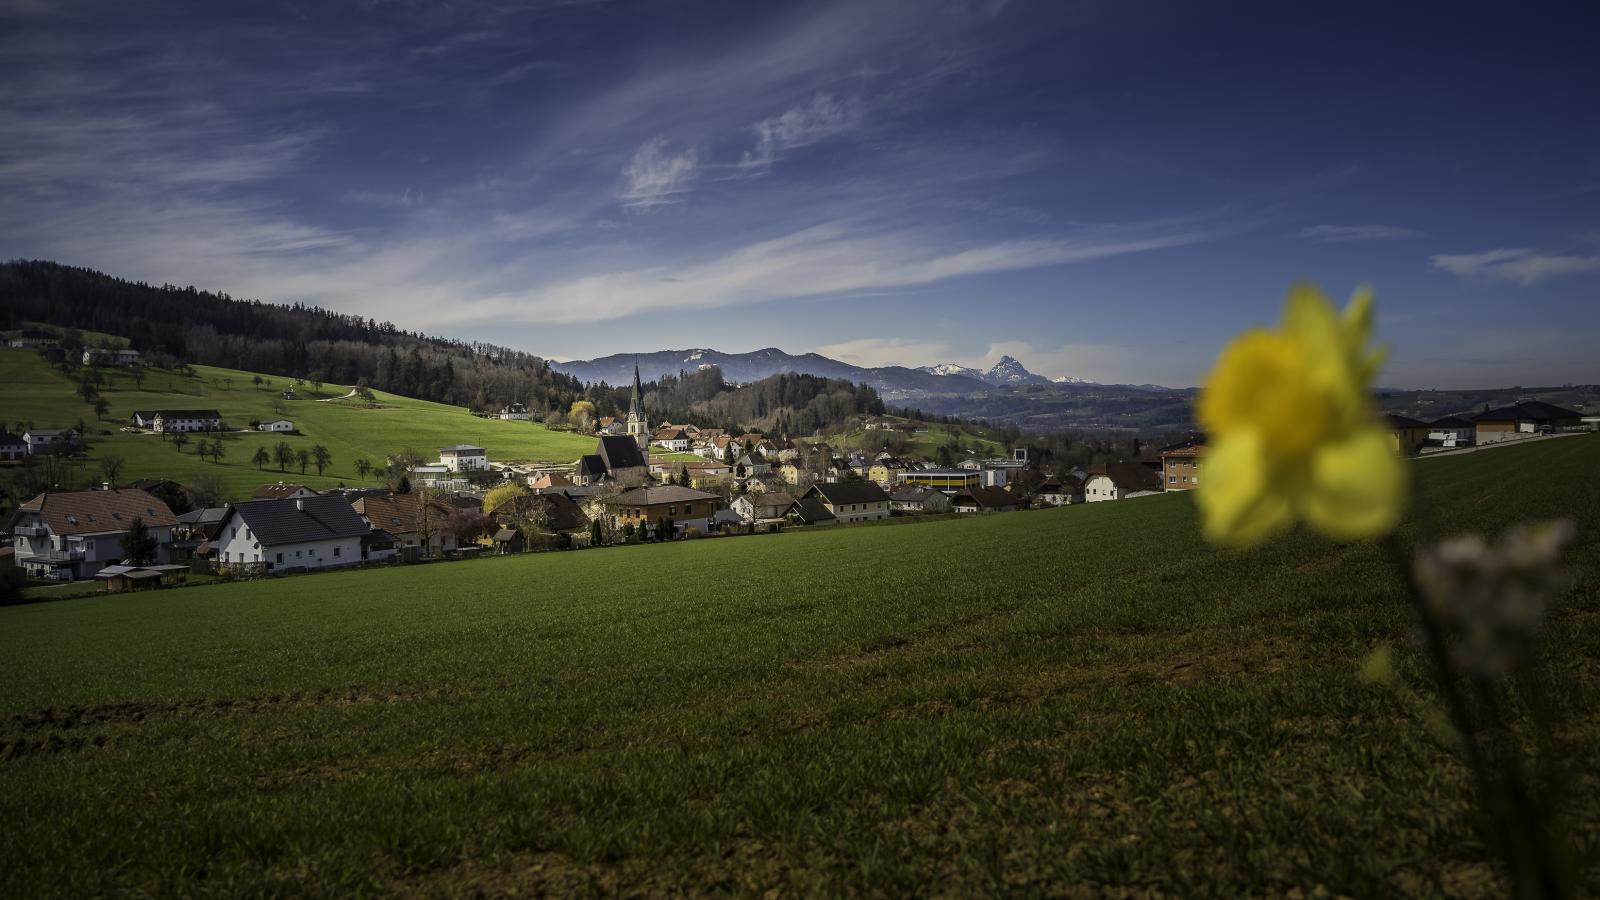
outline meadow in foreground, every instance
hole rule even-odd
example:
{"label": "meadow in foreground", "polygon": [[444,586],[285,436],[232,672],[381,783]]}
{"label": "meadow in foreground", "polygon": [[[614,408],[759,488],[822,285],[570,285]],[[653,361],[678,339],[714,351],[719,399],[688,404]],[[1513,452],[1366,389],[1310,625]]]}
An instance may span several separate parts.
{"label": "meadow in foreground", "polygon": [[[0,895],[132,893],[343,895],[355,891],[442,894],[509,889],[584,892],[1068,893],[1106,887],[1216,894],[1309,892],[1498,895],[1501,891],[1474,827],[1468,774],[1399,694],[1359,683],[1355,669],[1376,644],[1394,643],[1403,678],[1427,688],[1392,565],[1374,544],[1336,545],[1300,532],[1250,552],[1213,551],[1202,542],[1188,496],[1169,496],[988,518],[537,555],[59,602],[0,610],[0,654],[10,662],[0,694],[0,818],[13,825],[0,859]],[[1412,463],[1429,538],[1565,514],[1578,519],[1574,589],[1554,609],[1545,654],[1563,739],[1583,773],[1600,765],[1599,681],[1592,662],[1600,653],[1600,487],[1589,476],[1600,442],[1592,435]],[[1569,784],[1566,817],[1582,853],[1600,843],[1600,790],[1588,775]]]}

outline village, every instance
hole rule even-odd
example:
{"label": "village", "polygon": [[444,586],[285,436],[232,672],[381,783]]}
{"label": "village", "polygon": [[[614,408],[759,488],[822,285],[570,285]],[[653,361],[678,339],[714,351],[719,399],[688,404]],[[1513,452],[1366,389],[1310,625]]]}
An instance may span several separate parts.
{"label": "village", "polygon": [[[46,491],[21,503],[5,522],[0,558],[37,582],[97,582],[106,592],[183,584],[192,576],[251,578],[340,568],[777,532],[787,529],[860,525],[911,516],[973,516],[1131,499],[1193,489],[1201,483],[1207,447],[1204,435],[1085,466],[1058,466],[1018,445],[1002,456],[967,451],[961,459],[937,460],[904,452],[839,448],[828,441],[647,420],[643,386],[635,370],[627,415],[594,420],[595,451],[570,461],[497,461],[486,447],[465,443],[439,448],[436,461],[396,455],[385,462],[393,483],[383,487],[336,487],[319,491],[287,479],[262,483],[248,500],[174,511],[167,501],[178,495],[176,483],[148,478],[92,490]],[[1518,440],[1595,429],[1595,417],[1534,401],[1426,422],[1390,414],[1388,422],[1395,452],[1412,457],[1502,445]],[[178,441],[195,439],[234,428],[214,409],[135,410],[124,429]],[[71,452],[75,440],[72,428],[45,428],[14,435],[0,428],[0,462]],[[875,415],[860,422],[864,433],[925,433],[927,424]],[[250,430],[295,433],[292,419],[249,422]],[[525,406],[513,403],[500,409],[496,417],[512,421],[532,419]],[[321,446],[301,452],[301,470],[325,462]],[[136,366],[136,355],[125,353],[94,363]],[[280,443],[277,463],[294,461]]]}

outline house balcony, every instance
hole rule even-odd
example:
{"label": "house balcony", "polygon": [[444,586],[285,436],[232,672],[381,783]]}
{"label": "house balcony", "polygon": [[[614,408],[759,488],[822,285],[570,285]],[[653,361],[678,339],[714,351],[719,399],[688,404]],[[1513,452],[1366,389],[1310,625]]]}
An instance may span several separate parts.
{"label": "house balcony", "polygon": [[60,550],[56,549],[45,549],[31,552],[25,557],[19,557],[18,562],[24,562],[29,561],[65,564],[84,561],[86,557],[85,551],[81,549]]}
{"label": "house balcony", "polygon": [[44,525],[19,525],[12,529],[13,535],[17,537],[49,537],[50,533],[48,527]]}

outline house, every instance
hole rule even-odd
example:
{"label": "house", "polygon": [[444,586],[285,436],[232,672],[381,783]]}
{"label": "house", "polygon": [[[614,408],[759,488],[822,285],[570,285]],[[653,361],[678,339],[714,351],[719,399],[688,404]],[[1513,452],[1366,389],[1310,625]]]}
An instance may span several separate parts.
{"label": "house", "polygon": [[1001,488],[984,486],[956,492],[950,499],[951,509],[958,513],[986,513],[1016,511],[1026,504],[1023,498]]}
{"label": "house", "polygon": [[597,434],[606,435],[616,435],[624,433],[624,424],[615,417],[608,416],[600,418],[596,430]]}
{"label": "house", "polygon": [[895,485],[899,475],[909,470],[909,465],[897,458],[891,456],[878,459],[868,469],[867,478],[887,490]]}
{"label": "house", "polygon": [[951,493],[983,486],[982,471],[959,468],[932,468],[929,469],[908,470],[898,473],[898,484],[926,487],[946,493]]}
{"label": "house", "polygon": [[910,514],[933,513],[944,513],[951,511],[951,498],[944,493],[928,488],[911,485],[901,485],[890,494],[890,507],[892,512]]}
{"label": "house", "polygon": [[1085,501],[1083,478],[1068,474],[1058,478],[1052,478],[1040,483],[1033,496],[1040,506],[1059,507]]}
{"label": "house", "polygon": [[532,475],[527,478],[526,482],[530,488],[537,492],[550,491],[557,491],[574,486],[575,482],[572,478],[557,472],[547,472],[536,475]]}
{"label": "house", "polygon": [[774,468],[773,472],[787,484],[798,485],[807,474],[806,470],[796,460],[788,460],[780,463]]}
{"label": "house", "polygon": [[47,491],[21,504],[7,520],[6,529],[14,538],[14,561],[32,578],[67,581],[89,578],[106,566],[123,561],[123,541],[134,519],[141,521],[156,544],[156,564],[169,563],[176,518],[165,503],[145,491],[124,489],[88,491]]}
{"label": "house", "polygon": [[23,434],[22,438],[27,448],[27,455],[32,456],[68,452],[78,446],[77,434],[72,429],[31,429]]}
{"label": "house", "polygon": [[517,496],[495,508],[493,517],[499,524],[515,526],[525,522],[537,523],[536,531],[543,533],[584,533],[590,528],[590,519],[573,499],[566,494],[558,491],[549,492]]}
{"label": "house", "polygon": [[440,464],[453,473],[475,473],[490,471],[485,448],[466,444],[459,444],[453,446],[439,449]]}
{"label": "house", "polygon": [[293,432],[295,429],[293,422],[285,419],[261,422],[257,426],[257,430],[265,432]]}
{"label": "house", "polygon": [[674,485],[642,487],[627,491],[617,496],[612,502],[616,523],[620,526],[632,524],[638,527],[654,527],[659,520],[666,518],[679,528],[695,527],[704,533],[709,530],[718,496],[691,488]]}
{"label": "house", "polygon": [[273,484],[260,485],[252,491],[252,499],[273,499],[277,500],[296,499],[318,495],[318,492],[299,484],[280,482]]}
{"label": "house", "polygon": [[292,401],[301,399],[295,389],[291,388],[282,392],[283,399]]}
{"label": "house", "polygon": [[1522,401],[1510,406],[1485,411],[1473,417],[1476,443],[1481,444],[1517,439],[1534,434],[1547,434],[1584,428],[1581,413],[1540,401]]}
{"label": "house", "polygon": [[802,499],[812,499],[819,502],[842,523],[886,519],[890,517],[890,496],[877,484],[870,481],[844,482],[815,484],[803,495]]}
{"label": "house", "polygon": [[738,458],[733,467],[734,474],[742,476],[771,474],[773,470],[771,465],[761,456],[750,453],[746,453]]}
{"label": "house", "polygon": [[29,455],[29,444],[22,438],[0,428],[0,461],[21,461]]}
{"label": "house", "polygon": [[470,481],[451,471],[449,467],[440,462],[429,465],[419,465],[411,467],[408,472],[409,479],[414,486],[421,486],[440,491],[463,490],[470,488]]}
{"label": "house", "polygon": [[673,452],[687,452],[691,445],[691,439],[687,432],[681,428],[673,427],[660,429],[652,436],[651,444]]}
{"label": "house", "polygon": [[679,477],[682,473],[687,472],[691,486],[702,488],[732,474],[732,468],[724,463],[710,460],[685,462],[674,460],[667,460],[661,466],[661,472],[671,478]]}
{"label": "house", "polygon": [[210,543],[217,537],[221,522],[227,512],[227,506],[195,509],[177,515],[177,523],[174,528],[170,556],[174,562],[188,561],[210,555]]}
{"label": "house", "polygon": [[1446,448],[1454,448],[1472,446],[1475,441],[1476,429],[1470,418],[1457,415],[1450,415],[1434,420],[1429,426],[1428,440],[1429,444]]}
{"label": "house", "polygon": [[1161,479],[1166,490],[1190,490],[1198,485],[1200,460],[1205,451],[1205,444],[1198,442],[1194,442],[1186,445],[1160,450],[1159,456],[1161,463]]}
{"label": "house", "polygon": [[737,514],[743,523],[753,526],[758,530],[769,530],[774,526],[782,523],[794,505],[794,499],[784,492],[765,492],[756,494],[746,493],[735,498],[731,505],[732,511]]}
{"label": "house", "polygon": [[777,475],[770,473],[761,474],[748,476],[738,483],[743,485],[747,493],[768,493],[780,491],[784,488],[784,482]]}
{"label": "house", "polygon": [[1391,449],[1404,456],[1416,456],[1427,441],[1430,430],[1429,424],[1403,415],[1391,413],[1384,417],[1389,432]]}
{"label": "house", "polygon": [[149,428],[158,433],[178,433],[220,431],[224,427],[221,415],[215,410],[205,410],[157,410],[147,419]]}
{"label": "house", "polygon": [[341,496],[312,496],[293,499],[248,501],[232,505],[220,524],[215,545],[219,565],[263,573],[338,567],[359,564],[362,560],[362,539],[372,529]]}
{"label": "house", "polygon": [[498,414],[498,418],[502,420],[513,421],[529,421],[532,417],[524,404],[514,402],[502,408]]}
{"label": "house", "polygon": [[838,518],[819,499],[807,497],[796,501],[787,517],[790,522],[803,525],[820,525],[837,524]]}
{"label": "house", "polygon": [[457,545],[456,537],[444,527],[451,512],[451,506],[432,498],[424,504],[418,494],[384,494],[358,497],[353,500],[344,501],[362,518],[374,528],[380,528],[390,533],[399,541],[401,551],[417,555],[436,557],[455,550]]}
{"label": "house", "polygon": [[90,366],[106,366],[111,365],[129,367],[137,365],[140,360],[139,352],[131,349],[112,349],[86,348],[82,355],[82,364]]}
{"label": "house", "polygon": [[1087,478],[1084,487],[1085,501],[1092,502],[1126,499],[1158,492],[1162,489],[1161,478],[1155,471],[1138,462],[1119,461],[1105,464]]}

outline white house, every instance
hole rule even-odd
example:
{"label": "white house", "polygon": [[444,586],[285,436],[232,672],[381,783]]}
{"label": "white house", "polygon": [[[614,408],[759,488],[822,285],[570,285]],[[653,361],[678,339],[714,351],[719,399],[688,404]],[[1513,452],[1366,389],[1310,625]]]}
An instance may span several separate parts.
{"label": "white house", "polygon": [[342,496],[328,495],[286,500],[257,500],[231,505],[219,526],[215,542],[218,563],[225,566],[250,568],[267,573],[298,569],[318,569],[358,564],[362,559],[362,540],[371,528]]}
{"label": "white house", "polygon": [[70,429],[35,429],[24,432],[22,439],[30,456],[67,451],[78,444],[75,432]]}
{"label": "white house", "polygon": [[136,366],[139,362],[139,351],[128,349],[102,349],[90,348],[83,351],[82,360],[83,365],[103,366],[112,365],[127,367]]}
{"label": "white house", "polygon": [[730,508],[743,522],[764,530],[782,524],[788,512],[794,505],[794,499],[784,492],[770,492],[757,494],[747,493],[734,498]]}
{"label": "white house", "polygon": [[1132,498],[1162,492],[1161,478],[1155,471],[1138,463],[1117,462],[1107,464],[1103,472],[1091,474],[1084,484],[1084,498],[1086,502],[1097,502]]}
{"label": "white house", "polygon": [[691,437],[681,428],[676,427],[672,428],[664,428],[657,431],[653,437],[651,443],[672,452],[687,452],[691,445]]}
{"label": "white house", "polygon": [[490,469],[485,448],[472,445],[461,444],[440,449],[440,464],[453,473],[476,472],[485,472]]}
{"label": "white house", "polygon": [[531,415],[524,404],[518,403],[512,403],[501,409],[497,417],[502,420],[521,421],[527,421],[531,419]]}
{"label": "white house", "polygon": [[120,562],[124,555],[122,542],[134,519],[140,520],[156,544],[156,563],[168,563],[176,518],[166,504],[143,490],[128,489],[89,491],[47,491],[20,505],[6,524],[15,541],[14,563],[34,578],[68,581],[93,577],[101,568]]}
{"label": "white house", "polygon": [[268,432],[293,432],[295,429],[292,421],[283,419],[261,422],[257,427],[259,431]]}
{"label": "white house", "polygon": [[1436,420],[1429,425],[1428,441],[1432,444],[1447,448],[1472,446],[1476,439],[1476,424],[1463,416],[1447,416]]}

